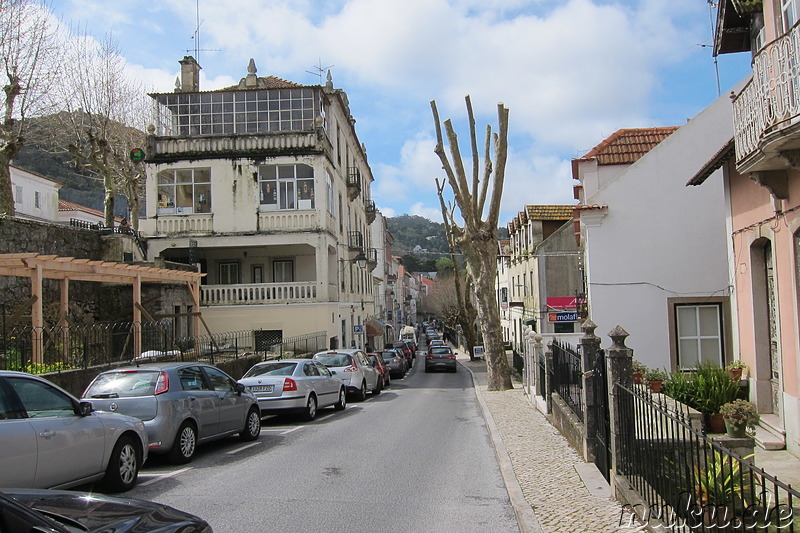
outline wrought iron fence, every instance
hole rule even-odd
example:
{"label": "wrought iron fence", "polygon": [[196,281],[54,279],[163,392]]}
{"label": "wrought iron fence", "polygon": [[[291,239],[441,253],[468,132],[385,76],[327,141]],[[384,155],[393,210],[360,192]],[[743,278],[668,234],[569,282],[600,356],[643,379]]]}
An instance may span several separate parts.
{"label": "wrought iron fence", "polygon": [[633,385],[630,389],[616,382],[615,388],[620,414],[620,440],[617,469],[642,498],[647,508],[638,509],[640,515],[651,525],[659,523],[671,531],[796,531],[800,526],[800,509],[795,509],[800,493],[754,465],[751,457],[742,457],[713,441],[692,423],[688,408],[671,399],[653,395],[643,386]]}
{"label": "wrought iron fence", "polygon": [[515,372],[519,377],[523,376],[524,370],[524,357],[515,350],[513,350],[512,361],[512,365]]}
{"label": "wrought iron fence", "polygon": [[316,352],[327,350],[327,335],[325,331],[321,331],[288,338],[284,339],[280,342],[269,346],[266,354],[266,358],[307,358],[313,356]]}
{"label": "wrought iron fence", "polygon": [[552,390],[559,394],[561,398],[582,421],[584,420],[583,401],[582,366],[580,357],[576,349],[569,345],[555,339],[552,343],[553,363],[553,368],[551,376]]}
{"label": "wrought iron fence", "polygon": [[546,399],[547,395],[546,386],[546,360],[544,354],[540,353],[538,357],[538,372],[537,389],[537,393],[541,398]]}

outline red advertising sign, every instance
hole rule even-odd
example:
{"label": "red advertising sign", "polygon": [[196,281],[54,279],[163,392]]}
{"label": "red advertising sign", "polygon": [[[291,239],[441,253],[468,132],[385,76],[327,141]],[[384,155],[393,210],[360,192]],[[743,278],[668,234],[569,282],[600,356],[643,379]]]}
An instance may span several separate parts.
{"label": "red advertising sign", "polygon": [[574,296],[570,296],[566,297],[547,297],[547,305],[548,309],[557,310],[577,310],[577,298]]}

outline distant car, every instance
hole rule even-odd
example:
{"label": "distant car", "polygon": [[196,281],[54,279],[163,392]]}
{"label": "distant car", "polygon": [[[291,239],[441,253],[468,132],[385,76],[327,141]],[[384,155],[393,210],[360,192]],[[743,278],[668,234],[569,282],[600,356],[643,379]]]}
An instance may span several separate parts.
{"label": "distant car", "polygon": [[395,341],[393,344],[393,348],[403,353],[406,359],[407,364],[407,368],[411,368],[413,365],[413,354],[409,345],[404,341]]}
{"label": "distant car", "polygon": [[407,370],[407,362],[405,357],[400,351],[393,349],[387,349],[380,353],[389,370],[390,377],[395,378],[403,378]]}
{"label": "distant car", "polygon": [[306,359],[286,359],[259,363],[250,368],[239,382],[258,398],[261,414],[300,413],[305,420],[310,421],[316,417],[318,410],[332,405],[338,411],[346,408],[346,392],[342,380],[333,374],[320,362]]}
{"label": "distant car", "polygon": [[348,393],[354,394],[359,401],[366,399],[366,393],[369,389],[374,395],[380,394],[382,387],[382,383],[379,377],[379,373],[372,365],[362,350],[332,350],[315,354],[312,359],[319,362],[325,366],[335,375],[341,379]]}
{"label": "distant car", "polygon": [[444,340],[438,339],[433,339],[429,344],[429,350],[431,347],[438,346],[447,346],[447,345]]}
{"label": "distant car", "polygon": [[261,426],[261,415],[257,398],[221,370],[212,365],[194,362],[142,364],[132,367],[124,367],[99,374],[86,389],[82,398],[92,403],[95,409],[131,415],[142,420],[147,431],[150,452],[167,454],[171,462],[179,464],[191,461],[198,444],[236,434],[245,442],[259,438]]}
{"label": "distant car", "polygon": [[0,531],[16,532],[29,531],[60,533],[80,532],[95,533],[107,532],[128,533],[155,531],[166,533],[212,533],[212,527],[201,518],[162,504],[137,499],[112,497],[97,493],[88,493],[56,490],[2,489],[0,493]]}
{"label": "distant car", "polygon": [[130,489],[135,485],[140,468],[148,456],[148,437],[141,420],[119,414],[94,412],[90,403],[81,402],[65,391],[43,378],[20,372],[0,371],[0,487],[39,488],[67,488],[100,480],[109,492],[122,492]]}
{"label": "distant car", "polygon": [[368,353],[367,355],[374,368],[378,369],[381,377],[382,383],[383,388],[390,386],[390,371],[388,366],[385,362],[382,357],[379,353]]}
{"label": "distant car", "polygon": [[434,369],[444,368],[449,370],[452,372],[457,372],[456,352],[455,354],[449,346],[432,346],[429,350],[425,357],[425,372],[428,372]]}

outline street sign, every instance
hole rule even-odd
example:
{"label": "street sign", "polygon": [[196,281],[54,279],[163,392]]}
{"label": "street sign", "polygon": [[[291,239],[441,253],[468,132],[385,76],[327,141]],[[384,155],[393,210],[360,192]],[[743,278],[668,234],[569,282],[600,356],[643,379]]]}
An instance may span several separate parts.
{"label": "street sign", "polygon": [[578,321],[578,312],[558,312],[556,313],[548,313],[548,321],[552,323],[553,322],[574,322]]}
{"label": "street sign", "polygon": [[484,347],[482,346],[474,346],[473,349],[473,356],[477,358],[480,358],[484,356]]}
{"label": "street sign", "polygon": [[353,333],[356,334],[363,334],[364,332],[364,328],[363,324],[357,324],[353,325]]}

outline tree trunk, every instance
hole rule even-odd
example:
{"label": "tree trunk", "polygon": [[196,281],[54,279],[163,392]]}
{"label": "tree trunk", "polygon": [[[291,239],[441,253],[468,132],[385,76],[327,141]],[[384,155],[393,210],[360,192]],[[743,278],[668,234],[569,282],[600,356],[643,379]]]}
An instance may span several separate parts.
{"label": "tree trunk", "polygon": [[13,195],[10,172],[10,162],[19,150],[19,143],[7,143],[0,151],[0,214],[4,214],[12,217],[15,213],[15,203]]}

